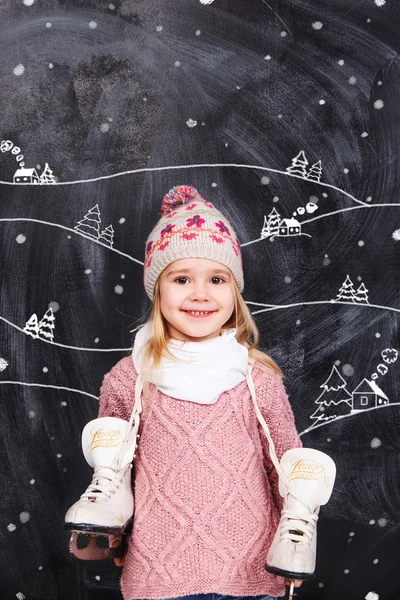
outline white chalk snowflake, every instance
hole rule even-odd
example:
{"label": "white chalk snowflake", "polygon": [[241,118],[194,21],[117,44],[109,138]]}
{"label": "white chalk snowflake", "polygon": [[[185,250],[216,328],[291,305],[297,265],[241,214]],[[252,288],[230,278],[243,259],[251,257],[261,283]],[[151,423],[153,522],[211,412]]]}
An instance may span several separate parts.
{"label": "white chalk snowflake", "polygon": [[196,126],[197,125],[197,121],[192,119],[193,118],[189,118],[186,122],[187,126],[190,128],[192,128]]}
{"label": "white chalk snowflake", "polygon": [[400,229],[398,229],[393,232],[392,237],[395,241],[400,241]]}
{"label": "white chalk snowflake", "polygon": [[200,3],[204,5],[208,5],[213,3],[214,0],[200,0]]}
{"label": "white chalk snowflake", "polygon": [[13,70],[14,75],[19,76],[20,76],[24,73],[25,69],[24,65],[20,64],[18,64]]}
{"label": "white chalk snowflake", "polygon": [[376,592],[372,591],[369,591],[365,597],[365,600],[379,600],[379,596]]}
{"label": "white chalk snowflake", "polygon": [[374,0],[375,4],[379,7],[381,7],[385,5],[386,4],[386,0]]}
{"label": "white chalk snowflake", "polygon": [[0,372],[5,370],[7,367],[9,363],[3,358],[0,358]]}
{"label": "white chalk snowflake", "polygon": [[372,449],[375,449],[381,446],[382,444],[381,440],[378,438],[376,437],[372,439],[370,445]]}

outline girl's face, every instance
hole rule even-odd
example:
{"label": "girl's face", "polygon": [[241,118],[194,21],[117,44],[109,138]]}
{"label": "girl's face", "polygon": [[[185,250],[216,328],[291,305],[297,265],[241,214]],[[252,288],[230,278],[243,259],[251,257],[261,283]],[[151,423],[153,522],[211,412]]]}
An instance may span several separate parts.
{"label": "girl's face", "polygon": [[221,329],[231,316],[235,305],[233,288],[230,284],[232,275],[228,268],[217,262],[208,259],[194,258],[192,259],[181,259],[173,262],[163,271],[160,277],[160,299],[161,311],[167,322],[168,332],[172,339],[188,341],[200,341],[219,336]]}

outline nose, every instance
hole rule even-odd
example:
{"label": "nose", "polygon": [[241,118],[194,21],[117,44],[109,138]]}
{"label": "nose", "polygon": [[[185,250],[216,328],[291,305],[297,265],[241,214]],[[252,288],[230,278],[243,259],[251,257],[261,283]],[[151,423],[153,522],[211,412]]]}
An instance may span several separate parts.
{"label": "nose", "polygon": [[190,296],[190,300],[204,301],[209,299],[209,293],[206,282],[197,282],[193,284],[193,287]]}

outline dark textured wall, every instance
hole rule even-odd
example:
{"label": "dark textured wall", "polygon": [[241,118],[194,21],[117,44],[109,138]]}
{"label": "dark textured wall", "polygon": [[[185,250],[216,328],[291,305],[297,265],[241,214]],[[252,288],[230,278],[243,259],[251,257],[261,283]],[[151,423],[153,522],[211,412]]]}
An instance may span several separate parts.
{"label": "dark textured wall", "polygon": [[190,183],[226,213],[242,240],[246,280],[244,296],[256,318],[263,346],[282,367],[303,444],[328,452],[337,461],[338,475],[333,498],[323,510],[319,526],[318,567],[315,580],[302,586],[298,599],[399,600],[400,576],[398,561],[400,501],[399,426],[400,203],[397,194],[400,177],[399,47],[400,8],[396,0],[269,0],[113,0],[4,0],[0,6],[0,395],[2,411],[0,426],[0,596],[5,599],[33,600],[118,598],[118,569],[109,563],[85,564],[70,558],[63,526],[64,513],[89,483],[91,474],[80,452],[80,434],[86,422],[97,415],[97,398],[103,375],[130,349],[131,331],[147,318],[150,306],[141,284],[145,238],[158,217],[162,197],[173,184]]}

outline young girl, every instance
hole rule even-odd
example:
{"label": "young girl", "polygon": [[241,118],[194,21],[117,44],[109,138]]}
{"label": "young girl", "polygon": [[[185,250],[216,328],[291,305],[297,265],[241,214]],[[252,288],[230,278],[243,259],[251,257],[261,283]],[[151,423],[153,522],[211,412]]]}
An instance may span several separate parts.
{"label": "young girl", "polygon": [[282,502],[278,489],[278,476],[270,458],[268,442],[259,424],[246,380],[246,374],[250,364],[258,403],[270,430],[279,460],[286,450],[301,446],[279,368],[267,355],[257,349],[258,332],[241,294],[244,286],[240,244],[230,223],[210,202],[204,200],[192,186],[180,186],[172,189],[163,200],[161,217],[148,238],[144,270],[144,287],[153,304],[151,318],[136,334],[132,356],[123,359],[105,376],[100,395],[100,416],[112,416],[129,420],[133,406],[136,379],[139,372],[145,381],[139,445],[135,462],[134,494],[135,504],[134,524],[127,553],[117,564],[124,565],[120,586],[125,600],[175,598],[194,596],[216,600],[221,597],[262,597],[266,600],[274,600],[285,593],[285,579],[265,571],[265,560],[279,521]]}

